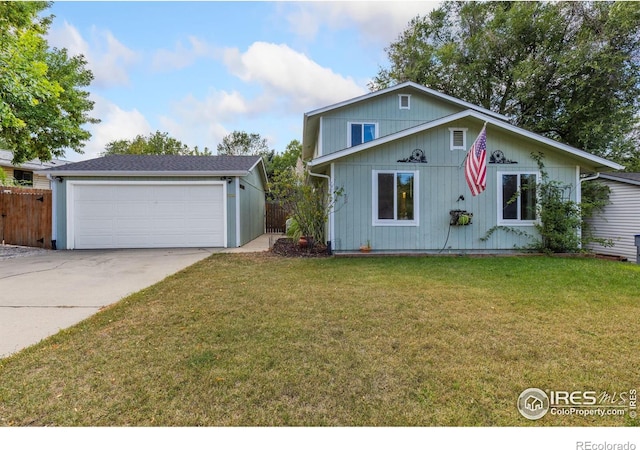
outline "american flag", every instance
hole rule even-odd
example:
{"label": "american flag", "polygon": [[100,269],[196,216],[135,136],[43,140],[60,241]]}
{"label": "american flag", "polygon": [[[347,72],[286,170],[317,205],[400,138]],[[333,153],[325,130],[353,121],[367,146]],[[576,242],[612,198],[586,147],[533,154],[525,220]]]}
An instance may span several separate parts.
{"label": "american flag", "polygon": [[476,196],[485,190],[486,186],[486,123],[482,130],[469,150],[465,163],[465,178],[473,196]]}

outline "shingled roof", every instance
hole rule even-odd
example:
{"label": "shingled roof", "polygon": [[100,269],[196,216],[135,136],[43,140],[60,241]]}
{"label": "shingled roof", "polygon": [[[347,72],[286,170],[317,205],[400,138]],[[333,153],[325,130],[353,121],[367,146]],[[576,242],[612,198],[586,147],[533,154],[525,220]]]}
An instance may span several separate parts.
{"label": "shingled roof", "polygon": [[83,161],[45,170],[41,173],[61,176],[80,175],[157,175],[161,176],[176,175],[221,175],[246,176],[261,160],[261,156],[230,156],[226,155],[210,156],[147,155],[111,155],[94,159]]}
{"label": "shingled roof", "polygon": [[617,173],[609,172],[604,172],[600,174],[601,178],[612,180],[635,185],[640,185],[640,173],[622,172],[615,172]]}

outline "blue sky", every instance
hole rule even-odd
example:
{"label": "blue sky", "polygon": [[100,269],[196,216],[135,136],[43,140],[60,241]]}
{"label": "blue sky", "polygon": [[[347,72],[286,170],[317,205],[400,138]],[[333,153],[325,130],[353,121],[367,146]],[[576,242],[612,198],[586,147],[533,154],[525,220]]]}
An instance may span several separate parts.
{"label": "blue sky", "polygon": [[56,2],[46,12],[55,16],[47,38],[51,47],[66,47],[73,54],[83,53],[95,78],[89,90],[95,103],[93,116],[101,120],[100,124],[87,126],[94,136],[87,144],[83,155],[68,151],[66,158],[75,161],[99,156],[108,142],[148,134],[157,130],[166,132],[190,146],[207,147],[214,152],[223,137],[235,130],[258,133],[267,140],[271,148],[281,153],[292,139],[301,140],[303,113],[369,92],[366,85],[387,62],[385,49],[406,27],[411,18],[428,13],[436,4],[432,2],[321,2],[185,2]]}

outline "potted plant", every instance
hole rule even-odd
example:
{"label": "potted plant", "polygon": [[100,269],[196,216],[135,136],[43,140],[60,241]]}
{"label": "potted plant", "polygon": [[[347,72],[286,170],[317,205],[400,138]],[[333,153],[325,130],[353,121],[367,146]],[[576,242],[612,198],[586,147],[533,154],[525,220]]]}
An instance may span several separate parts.
{"label": "potted plant", "polygon": [[372,247],[371,249],[370,241],[368,240],[367,239],[366,244],[360,246],[360,251],[364,253],[368,253],[371,252]]}
{"label": "potted plant", "polygon": [[462,226],[471,225],[473,217],[473,213],[463,210],[450,210],[450,217],[451,215],[450,225]]}

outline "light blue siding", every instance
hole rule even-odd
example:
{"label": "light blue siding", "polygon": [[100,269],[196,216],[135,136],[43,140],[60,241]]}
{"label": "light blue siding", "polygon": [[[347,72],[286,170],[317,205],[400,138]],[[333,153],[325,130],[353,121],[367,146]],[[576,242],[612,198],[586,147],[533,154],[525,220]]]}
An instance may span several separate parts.
{"label": "light blue siding", "polygon": [[[321,138],[322,146],[322,155],[326,155],[346,148],[350,146],[348,139],[348,122],[355,122],[378,123],[378,138],[398,132],[444,116],[460,112],[462,108],[435,98],[431,99],[422,95],[416,95],[414,90],[407,90],[382,95],[367,102],[350,105],[330,112],[322,118]],[[398,94],[411,94],[411,109],[400,109]]]}
{"label": "light blue siding", "polygon": [[240,179],[239,192],[240,192],[241,230],[241,235],[240,244],[243,245],[265,233],[265,188],[262,181],[262,178],[259,173],[254,172]]}
{"label": "light blue siding", "polygon": [[[333,249],[338,252],[356,250],[369,240],[374,250],[429,251],[453,252],[511,250],[530,244],[530,239],[511,232],[497,230],[486,240],[482,240],[490,229],[498,224],[498,172],[539,172],[538,166],[529,154],[541,151],[545,154],[544,165],[550,177],[572,186],[567,197],[576,200],[576,164],[556,152],[527,140],[519,139],[499,129],[487,128],[487,145],[488,155],[499,148],[507,158],[518,164],[487,164],[487,189],[477,197],[472,196],[465,181],[463,163],[467,151],[450,151],[448,127],[468,128],[467,142],[469,147],[480,131],[482,124],[469,119],[465,119],[361,152],[335,161],[333,177],[336,188],[344,188],[345,195],[336,206],[334,214]],[[418,171],[419,210],[417,226],[373,226],[373,172],[377,170]],[[473,213],[473,224],[466,226],[449,226],[450,210],[463,209]],[[401,163],[397,160],[408,158],[415,149],[423,150],[428,163]],[[534,226],[523,226],[515,228],[535,235]]]}

